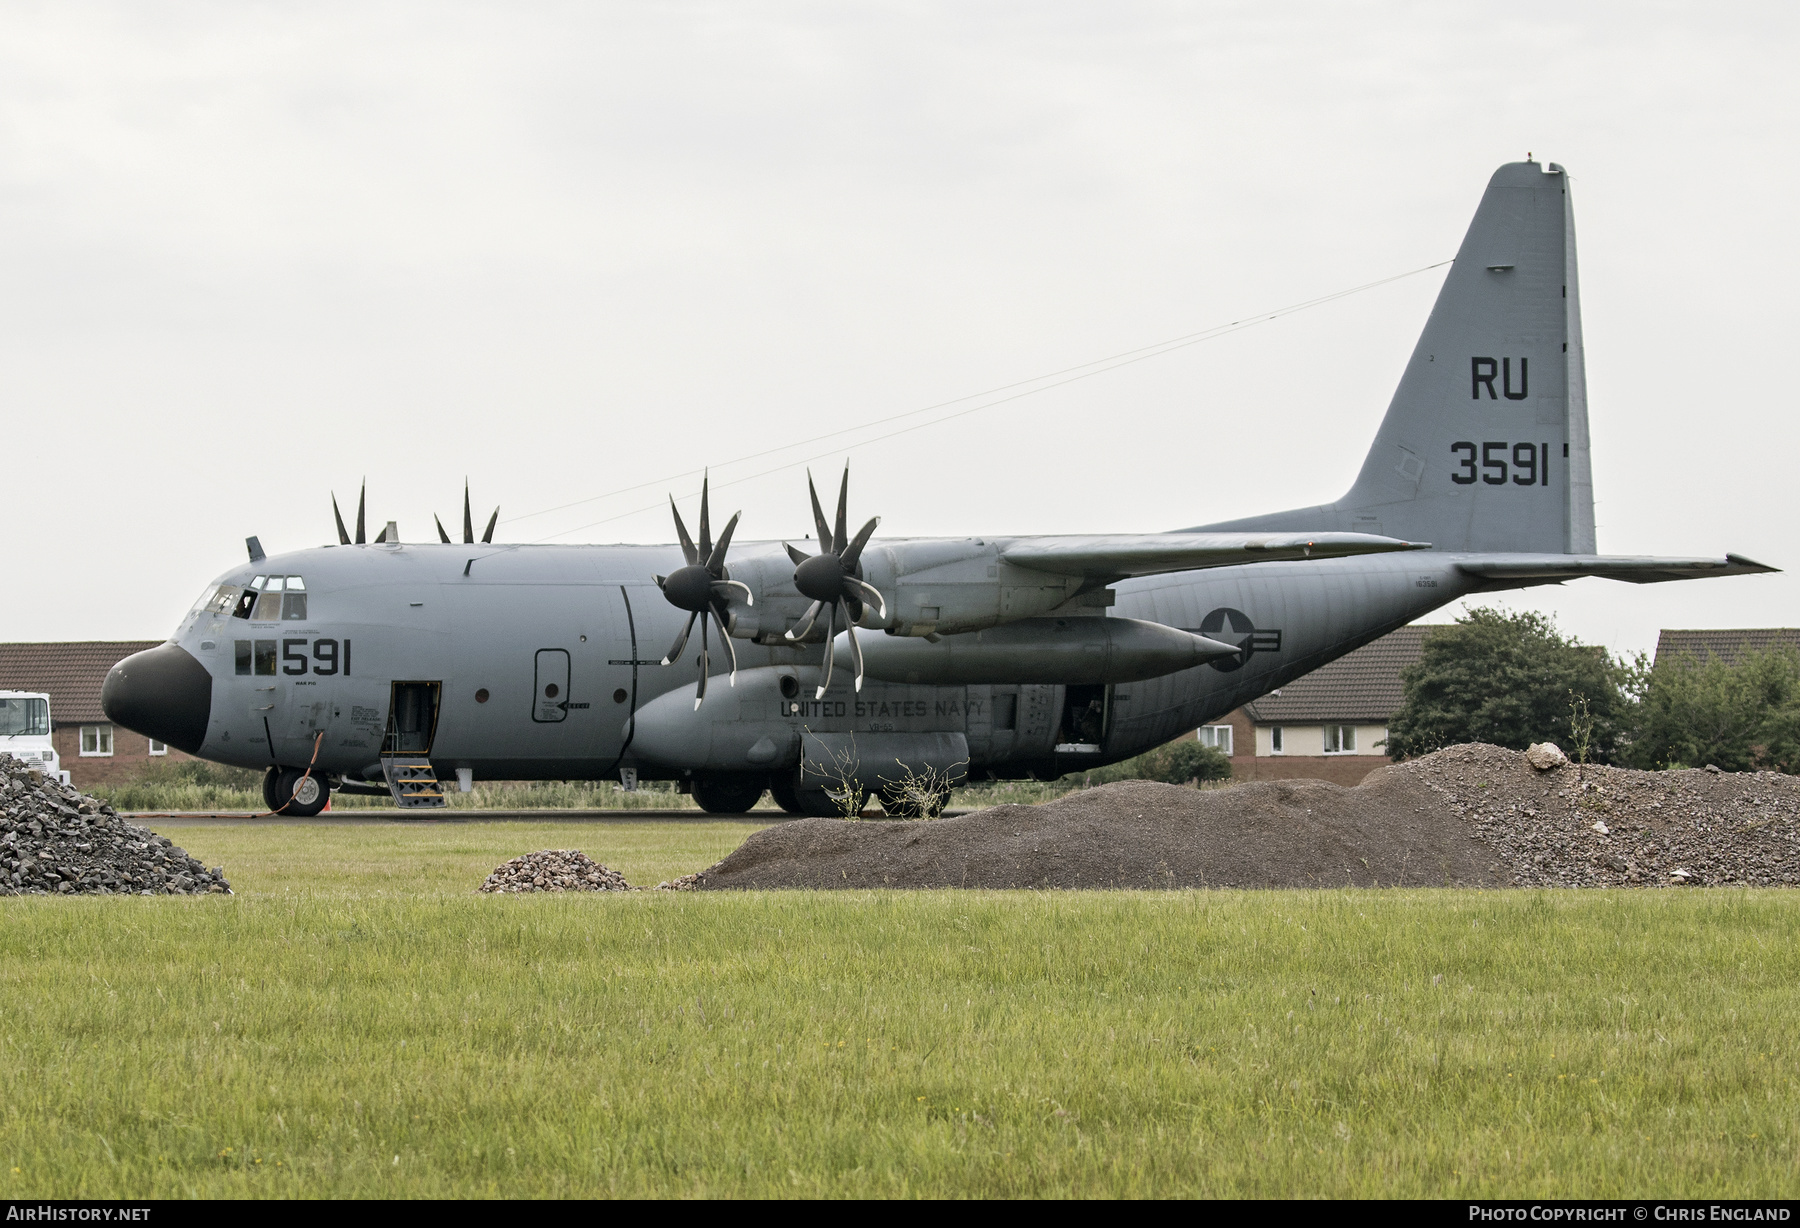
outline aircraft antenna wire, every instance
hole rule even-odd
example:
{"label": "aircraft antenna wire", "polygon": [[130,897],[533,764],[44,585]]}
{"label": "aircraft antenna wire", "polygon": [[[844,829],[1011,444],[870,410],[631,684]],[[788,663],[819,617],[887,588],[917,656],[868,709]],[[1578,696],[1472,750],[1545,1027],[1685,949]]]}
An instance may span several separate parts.
{"label": "aircraft antenna wire", "polygon": [[[1453,264],[1449,259],[1222,324],[1018,381],[735,458],[713,468],[736,465],[884,425],[1006,391],[1009,395],[914,424],[847,445],[850,451],[950,421],[1170,353]],[[704,472],[699,468],[512,518],[514,522],[661,485]],[[836,453],[836,447],[721,483],[721,488],[744,483],[823,459]],[[535,539],[541,543],[660,508],[660,503],[624,511]]]}

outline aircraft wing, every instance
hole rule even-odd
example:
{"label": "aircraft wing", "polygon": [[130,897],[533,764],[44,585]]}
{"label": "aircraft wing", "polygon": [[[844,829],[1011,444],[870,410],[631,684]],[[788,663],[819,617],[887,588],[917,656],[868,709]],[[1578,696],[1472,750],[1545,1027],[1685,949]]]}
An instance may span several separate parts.
{"label": "aircraft wing", "polygon": [[1183,533],[1133,535],[1018,538],[1001,549],[1000,558],[1015,565],[1047,573],[1107,581],[1133,577],[1272,561],[1334,558],[1366,554],[1428,549],[1430,545],[1354,532],[1266,533]]}
{"label": "aircraft wing", "polygon": [[1723,559],[1640,556],[1558,555],[1520,555],[1489,555],[1456,563],[1465,574],[1494,580],[1558,582],[1591,575],[1640,584],[1734,575],[1772,573],[1781,570],[1729,553]]}

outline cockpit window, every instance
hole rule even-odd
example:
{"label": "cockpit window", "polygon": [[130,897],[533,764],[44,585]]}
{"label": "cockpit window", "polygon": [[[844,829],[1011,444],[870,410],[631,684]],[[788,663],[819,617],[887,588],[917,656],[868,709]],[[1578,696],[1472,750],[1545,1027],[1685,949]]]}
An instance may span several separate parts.
{"label": "cockpit window", "polygon": [[0,736],[46,736],[50,733],[47,700],[34,698],[0,699]]}
{"label": "cockpit window", "polygon": [[297,575],[281,576],[257,576],[243,592],[239,608],[246,611],[238,616],[257,621],[302,621],[308,619],[308,596],[303,578]]}
{"label": "cockpit window", "polygon": [[234,613],[239,606],[241,597],[245,590],[238,586],[228,584],[220,586],[205,604],[205,609],[216,617]]}

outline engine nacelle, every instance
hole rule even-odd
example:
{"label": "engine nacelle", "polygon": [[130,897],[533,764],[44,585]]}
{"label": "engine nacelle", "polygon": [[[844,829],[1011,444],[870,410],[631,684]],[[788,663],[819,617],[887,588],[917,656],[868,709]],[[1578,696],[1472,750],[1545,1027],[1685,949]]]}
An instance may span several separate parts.
{"label": "engine nacelle", "polygon": [[[859,626],[907,637],[969,633],[1049,613],[1076,599],[1099,606],[1110,604],[1111,593],[1081,593],[1084,582],[1080,577],[1055,575],[1010,564],[999,557],[1000,544],[988,539],[969,538],[953,540],[927,539],[871,542],[861,557],[862,578],[881,592],[887,602],[886,617],[866,606]],[[785,632],[799,624],[810,603],[793,586],[794,563],[782,552],[767,549],[731,561],[730,578],[747,584],[756,595],[753,607],[732,602],[731,635],[767,643],[785,642]],[[805,639],[816,644],[824,638],[822,620]]]}

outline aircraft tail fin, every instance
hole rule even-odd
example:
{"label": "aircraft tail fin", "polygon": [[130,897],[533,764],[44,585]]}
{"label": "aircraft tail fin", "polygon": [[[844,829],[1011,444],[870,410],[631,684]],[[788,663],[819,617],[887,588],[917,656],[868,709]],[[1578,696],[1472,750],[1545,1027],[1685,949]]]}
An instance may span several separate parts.
{"label": "aircraft tail fin", "polygon": [[1560,165],[1531,162],[1505,164],[1493,175],[1353,488],[1332,504],[1202,527],[1212,531],[1353,531],[1431,543],[1442,551],[1592,555],[1596,550],[1575,239],[1568,176]]}

